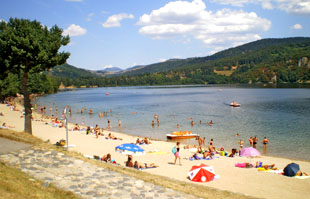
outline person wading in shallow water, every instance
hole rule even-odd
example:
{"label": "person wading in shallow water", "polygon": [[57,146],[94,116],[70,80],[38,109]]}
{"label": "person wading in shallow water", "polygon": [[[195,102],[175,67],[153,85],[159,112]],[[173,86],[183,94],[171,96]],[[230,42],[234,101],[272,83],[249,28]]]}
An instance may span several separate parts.
{"label": "person wading in shallow water", "polygon": [[269,141],[265,136],[263,140],[262,141],[262,142],[264,146],[264,149],[268,148],[267,147],[267,143],[268,145]]}
{"label": "person wading in shallow water", "polygon": [[256,148],[256,146],[258,142],[258,138],[255,136],[253,139],[253,148]]}

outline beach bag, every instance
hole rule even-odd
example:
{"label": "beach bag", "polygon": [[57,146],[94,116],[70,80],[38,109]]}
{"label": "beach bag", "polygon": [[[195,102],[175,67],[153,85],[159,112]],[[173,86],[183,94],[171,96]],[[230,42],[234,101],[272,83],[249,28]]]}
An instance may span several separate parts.
{"label": "beach bag", "polygon": [[175,148],[174,146],[172,149],[172,153],[175,154],[176,153]]}
{"label": "beach bag", "polygon": [[55,144],[57,145],[55,146],[62,146],[62,147],[66,145],[66,141],[65,140],[61,140]]}

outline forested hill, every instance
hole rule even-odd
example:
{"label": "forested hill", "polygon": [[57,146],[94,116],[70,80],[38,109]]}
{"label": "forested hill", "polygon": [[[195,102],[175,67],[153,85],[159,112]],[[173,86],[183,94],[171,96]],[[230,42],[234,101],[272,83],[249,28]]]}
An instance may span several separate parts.
{"label": "forested hill", "polygon": [[200,64],[203,64],[209,61],[214,61],[226,58],[231,58],[235,57],[246,56],[250,54],[254,54],[265,49],[273,48],[277,48],[281,46],[287,46],[299,44],[309,44],[310,38],[308,37],[296,37],[292,38],[270,39],[264,39],[245,44],[237,47],[221,51],[210,56],[184,59],[174,59],[159,63],[155,63],[136,70],[121,73],[127,75],[136,75],[146,73],[163,72],[171,70],[175,70],[186,67],[200,67]]}
{"label": "forested hill", "polygon": [[65,64],[59,65],[52,68],[48,73],[53,76],[60,78],[87,78],[94,77],[98,77],[100,76],[95,73],[88,70],[75,67],[66,63]]}
{"label": "forested hill", "polygon": [[294,38],[272,39],[264,39],[246,44],[219,52],[213,55],[199,58],[177,59],[169,60],[165,62],[153,64],[146,66],[123,71],[112,77],[104,77],[96,75],[96,73],[82,69],[78,69],[67,64],[55,67],[51,73],[58,81],[58,83],[62,82],[66,86],[86,87],[95,86],[120,86],[143,85],[202,84],[250,83],[310,83],[310,38],[300,37]]}

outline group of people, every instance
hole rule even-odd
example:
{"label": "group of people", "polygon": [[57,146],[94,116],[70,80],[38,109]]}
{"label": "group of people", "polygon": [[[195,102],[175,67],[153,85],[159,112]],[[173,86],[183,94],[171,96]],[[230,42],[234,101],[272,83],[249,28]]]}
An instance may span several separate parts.
{"label": "group of people", "polygon": [[[214,123],[211,119],[208,123],[207,121],[206,123],[208,126],[212,126]],[[191,126],[194,126],[195,124],[194,120],[193,122],[192,116],[191,118],[188,119],[191,121]],[[199,123],[200,125],[203,124],[202,120],[199,120]],[[177,126],[177,128],[178,128],[178,127]]]}
{"label": "group of people", "polygon": [[154,116],[154,120],[152,120],[152,127],[156,126],[155,125],[155,120],[157,124],[158,127],[160,123],[159,117],[156,113]]}
{"label": "group of people", "polygon": [[151,142],[146,136],[145,138],[140,140],[140,138],[137,138],[135,145],[136,143],[136,145],[147,144],[151,144]]}
{"label": "group of people", "polygon": [[[257,148],[258,140],[259,139],[255,136],[256,137],[251,137],[248,139],[249,143],[253,148]],[[263,140],[262,141],[262,142],[264,146],[264,149],[268,148],[267,147],[267,143],[268,145],[269,141],[265,136]]]}

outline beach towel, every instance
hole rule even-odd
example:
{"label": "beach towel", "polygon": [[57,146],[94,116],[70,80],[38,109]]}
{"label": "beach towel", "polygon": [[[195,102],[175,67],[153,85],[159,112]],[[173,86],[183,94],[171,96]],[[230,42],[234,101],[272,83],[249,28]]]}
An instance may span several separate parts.
{"label": "beach towel", "polygon": [[310,176],[295,176],[292,178],[301,179],[310,179]]}
{"label": "beach towel", "polygon": [[158,168],[155,166],[152,167],[142,168],[137,169],[139,170],[143,170],[147,169]]}
{"label": "beach towel", "polygon": [[261,171],[271,173],[283,175],[283,169],[273,170],[274,169],[269,169],[265,170],[267,169],[260,167],[262,168],[257,168],[258,171]]}
{"label": "beach towel", "polygon": [[212,160],[216,158],[217,158],[219,157],[208,158],[210,157],[205,158],[201,157],[198,158],[200,159],[196,159],[193,157],[189,157],[191,158],[187,158],[191,161],[198,160]]}
{"label": "beach towel", "polygon": [[197,152],[197,148],[191,148],[187,149],[184,149],[191,152],[195,152],[193,153]]}

